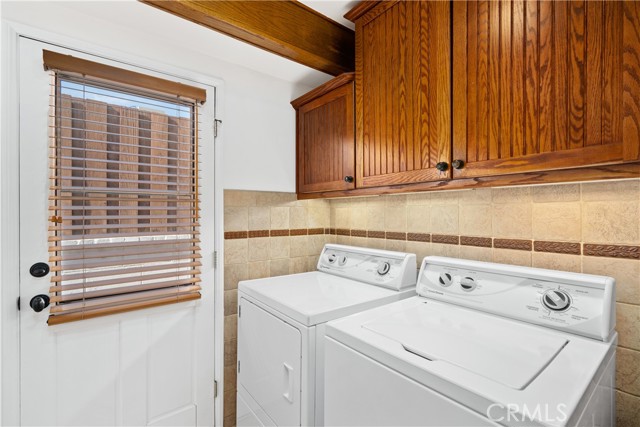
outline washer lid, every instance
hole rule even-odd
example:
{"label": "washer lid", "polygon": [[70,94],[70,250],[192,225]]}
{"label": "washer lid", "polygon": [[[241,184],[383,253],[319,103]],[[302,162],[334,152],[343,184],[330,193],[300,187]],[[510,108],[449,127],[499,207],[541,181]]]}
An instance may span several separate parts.
{"label": "washer lid", "polygon": [[415,295],[415,288],[399,291],[384,288],[316,271],[312,272],[244,281],[239,282],[239,292],[255,299],[269,306],[283,314],[307,326],[311,326],[351,314],[356,312]]}
{"label": "washer lid", "polygon": [[500,319],[489,316],[461,316],[463,310],[454,310],[437,304],[427,303],[417,305],[402,312],[392,313],[389,317],[380,318],[364,323],[362,327],[401,344],[405,350],[433,362],[446,363],[482,376],[516,390],[522,390],[535,379],[567,344],[568,339],[540,330],[533,330],[523,325],[507,323]]}

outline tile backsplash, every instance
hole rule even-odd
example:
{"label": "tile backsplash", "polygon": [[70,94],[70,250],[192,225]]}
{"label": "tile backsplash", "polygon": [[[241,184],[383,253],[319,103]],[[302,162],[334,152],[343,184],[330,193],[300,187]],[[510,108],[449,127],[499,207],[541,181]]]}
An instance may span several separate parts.
{"label": "tile backsplash", "polygon": [[295,194],[285,193],[258,192],[227,190],[224,194],[224,222],[225,238],[224,253],[224,292],[225,330],[224,345],[225,349],[224,362],[224,426],[235,426],[236,406],[235,398],[236,384],[237,318],[237,285],[240,280],[259,278],[311,271],[315,269],[318,257],[322,248],[333,236],[324,232],[330,228],[330,202],[325,200],[298,201]]}
{"label": "tile backsplash", "polygon": [[558,185],[481,189],[351,198],[297,201],[295,194],[225,190],[225,425],[235,425],[235,390],[237,281],[244,279],[264,277],[314,270],[322,245],[332,242],[417,253],[418,263],[426,255],[439,255],[613,276],[617,279],[617,328],[619,335],[617,365],[617,410],[619,427],[634,426],[640,416],[640,179],[632,180]]}

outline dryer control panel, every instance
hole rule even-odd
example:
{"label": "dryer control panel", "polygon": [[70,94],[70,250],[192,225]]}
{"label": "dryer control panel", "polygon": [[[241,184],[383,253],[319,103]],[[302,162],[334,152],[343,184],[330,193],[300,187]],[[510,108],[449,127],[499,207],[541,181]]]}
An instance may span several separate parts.
{"label": "dryer control panel", "polygon": [[317,267],[319,271],[375,285],[398,290],[416,286],[416,258],[415,254],[332,244],[326,244],[320,256]]}
{"label": "dryer control panel", "polygon": [[608,277],[466,260],[441,257],[426,257],[423,261],[418,279],[417,292],[422,296],[494,314],[606,341],[613,333],[615,325],[615,279]]}

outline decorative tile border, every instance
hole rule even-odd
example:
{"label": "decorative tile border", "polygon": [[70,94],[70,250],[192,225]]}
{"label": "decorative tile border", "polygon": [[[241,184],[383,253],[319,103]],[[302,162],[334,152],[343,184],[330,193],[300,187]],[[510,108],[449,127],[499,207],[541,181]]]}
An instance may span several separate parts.
{"label": "decorative tile border", "polygon": [[391,240],[406,240],[407,238],[407,233],[401,232],[386,232],[386,239]]}
{"label": "decorative tile border", "polygon": [[[249,238],[265,237],[269,237],[269,230],[250,230],[249,233]],[[226,236],[226,232],[225,234],[225,238],[227,238]]]}
{"label": "decorative tile border", "polygon": [[432,243],[450,244],[454,245],[458,245],[459,243],[459,236],[455,235],[444,235],[432,234],[431,239]]}
{"label": "decorative tile border", "polygon": [[227,239],[243,239],[248,238],[248,232],[246,231],[230,231],[224,233],[224,238]]}
{"label": "decorative tile border", "polygon": [[427,233],[407,233],[407,241],[422,242],[430,242],[431,240],[431,235]]}
{"label": "decorative tile border", "polygon": [[492,238],[478,237],[460,236],[460,245],[469,246],[483,247],[490,248],[492,247]]}
{"label": "decorative tile border", "polygon": [[583,245],[584,255],[588,256],[609,257],[617,258],[640,259],[640,246],[607,245],[595,244],[585,244]]}
{"label": "decorative tile border", "polygon": [[537,252],[546,252],[566,254],[580,255],[581,252],[580,243],[557,242],[547,241],[534,241],[534,250]]}
{"label": "decorative tile border", "polygon": [[316,228],[306,229],[299,229],[261,230],[239,231],[228,231],[223,234],[226,240],[268,237],[316,235],[331,235],[394,240],[402,241],[432,243],[515,250],[576,255],[619,258],[640,260],[640,246],[613,245],[571,242],[539,241],[520,239],[511,239],[484,237],[433,234],[423,233],[388,232],[377,230],[322,228]]}
{"label": "decorative tile border", "polygon": [[495,248],[508,249],[517,250],[532,251],[532,240],[508,239],[500,239],[496,238],[493,242],[494,249]]}
{"label": "decorative tile border", "polygon": [[386,237],[386,235],[384,231],[368,231],[367,236],[370,238],[374,238],[385,239]]}
{"label": "decorative tile border", "polygon": [[367,237],[367,231],[365,230],[357,230],[353,229],[352,231],[351,229],[351,236],[354,237]]}

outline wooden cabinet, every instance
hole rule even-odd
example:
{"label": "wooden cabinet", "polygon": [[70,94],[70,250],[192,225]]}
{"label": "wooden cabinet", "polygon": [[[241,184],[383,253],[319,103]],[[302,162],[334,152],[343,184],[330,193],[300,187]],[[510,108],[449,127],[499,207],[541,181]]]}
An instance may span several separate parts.
{"label": "wooden cabinet", "polygon": [[[545,0],[435,1],[363,1],[344,16],[356,23],[355,132],[355,190],[349,194],[372,194],[499,185],[527,184],[640,177],[640,1]],[[323,159],[320,152],[300,159],[299,184],[304,191],[328,191],[326,185],[332,181],[334,191],[347,189],[338,180],[345,164]],[[346,158],[350,145],[343,145],[342,157]],[[309,187],[310,177],[315,177],[317,186]],[[340,148],[332,145],[335,154]]]}
{"label": "wooden cabinet", "polygon": [[292,106],[297,110],[297,193],[308,193],[354,189],[355,185],[354,172],[355,167],[354,158],[354,73],[344,73],[292,102]]}
{"label": "wooden cabinet", "polygon": [[451,142],[451,67],[450,2],[388,1],[377,4],[373,9],[365,2],[345,16],[356,23],[356,187],[371,187],[440,180],[450,178],[450,170],[438,171],[435,166],[440,162],[450,162]]}
{"label": "wooden cabinet", "polygon": [[464,160],[464,168],[453,170],[455,179],[578,167],[638,160],[640,143],[640,70],[639,7],[635,1],[503,1],[453,2],[453,125],[453,159]]}

